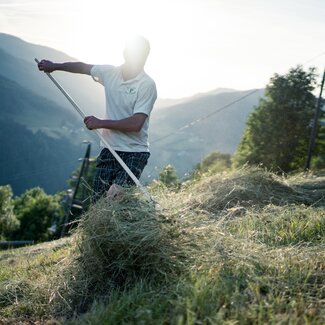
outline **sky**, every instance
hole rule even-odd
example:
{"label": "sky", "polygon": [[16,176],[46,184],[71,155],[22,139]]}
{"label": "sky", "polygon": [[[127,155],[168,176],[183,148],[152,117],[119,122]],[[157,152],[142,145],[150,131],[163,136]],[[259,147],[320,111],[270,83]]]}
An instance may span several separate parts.
{"label": "sky", "polygon": [[156,81],[159,98],[179,98],[219,88],[231,88],[241,90],[265,87],[274,73],[282,74],[298,64],[302,64],[306,67],[315,66],[320,75],[325,67],[325,0],[319,0],[135,0],[0,0],[0,32],[11,34],[33,43],[49,46],[64,52],[83,62],[94,64],[111,64],[118,65],[123,63],[123,49],[125,42],[129,37],[139,34],[144,36],[151,42],[151,50],[145,70]]}

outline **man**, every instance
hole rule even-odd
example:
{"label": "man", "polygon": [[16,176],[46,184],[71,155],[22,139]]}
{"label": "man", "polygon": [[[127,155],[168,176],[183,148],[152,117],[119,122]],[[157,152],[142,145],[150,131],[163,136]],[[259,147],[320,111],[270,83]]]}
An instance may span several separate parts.
{"label": "man", "polygon": [[[138,179],[140,177],[150,155],[148,144],[148,133],[149,119],[157,94],[155,82],[144,72],[144,66],[150,51],[149,41],[142,37],[138,37],[127,42],[124,51],[124,62],[121,66],[103,65],[94,65],[78,62],[55,63],[47,60],[42,60],[38,65],[39,70],[50,73],[57,70],[91,75],[94,80],[105,86],[106,106],[106,114],[104,120],[93,116],[85,117],[84,122],[88,129],[102,129],[103,136],[111,146],[115,150]],[[96,161],[96,172],[93,183],[93,202],[97,201],[106,192],[109,197],[120,195],[122,186],[134,183],[107,148],[101,142],[102,149]]]}

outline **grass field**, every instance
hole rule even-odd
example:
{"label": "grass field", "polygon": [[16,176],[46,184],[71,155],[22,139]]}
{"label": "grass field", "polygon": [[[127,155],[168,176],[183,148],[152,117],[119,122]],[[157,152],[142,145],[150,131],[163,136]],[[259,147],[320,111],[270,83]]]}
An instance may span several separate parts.
{"label": "grass field", "polygon": [[213,324],[325,324],[325,177],[295,175],[284,178],[257,168],[245,168],[240,170],[214,175],[204,175],[199,179],[185,183],[179,190],[173,191],[157,187],[152,190],[160,205],[156,208],[145,202],[136,191],[129,191],[121,203],[101,201],[87,212],[72,235],[68,238],[18,249],[0,251],[0,323],[9,324]]}

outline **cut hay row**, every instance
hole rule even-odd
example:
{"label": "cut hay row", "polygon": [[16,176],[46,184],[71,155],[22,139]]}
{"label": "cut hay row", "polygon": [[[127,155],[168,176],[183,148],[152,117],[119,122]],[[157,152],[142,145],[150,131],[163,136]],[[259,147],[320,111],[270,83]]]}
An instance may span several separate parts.
{"label": "cut hay row", "polygon": [[187,201],[193,208],[197,207],[206,210],[211,213],[218,214],[220,211],[238,206],[248,207],[257,206],[262,207],[268,204],[285,205],[290,203],[299,204],[311,204],[314,202],[312,198],[297,187],[295,188],[291,187],[284,178],[264,170],[256,167],[257,168],[245,168],[235,171],[230,174],[219,174],[204,178],[191,188],[191,194],[193,195],[188,197]]}

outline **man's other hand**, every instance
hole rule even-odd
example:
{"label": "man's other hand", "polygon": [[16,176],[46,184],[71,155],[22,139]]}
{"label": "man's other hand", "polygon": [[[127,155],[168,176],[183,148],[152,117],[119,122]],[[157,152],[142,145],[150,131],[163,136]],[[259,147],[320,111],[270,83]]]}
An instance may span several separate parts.
{"label": "man's other hand", "polygon": [[40,71],[43,71],[49,73],[53,72],[55,69],[56,64],[51,61],[47,60],[42,60],[38,63],[38,67]]}
{"label": "man's other hand", "polygon": [[101,128],[102,128],[102,123],[101,125],[102,120],[97,118],[94,116],[87,116],[84,118],[84,122],[87,128],[90,130]]}

